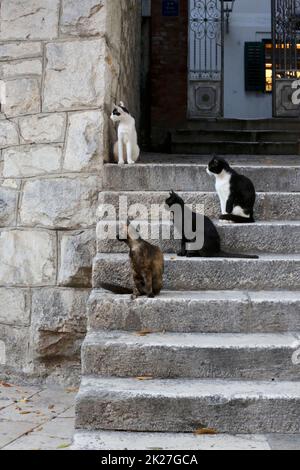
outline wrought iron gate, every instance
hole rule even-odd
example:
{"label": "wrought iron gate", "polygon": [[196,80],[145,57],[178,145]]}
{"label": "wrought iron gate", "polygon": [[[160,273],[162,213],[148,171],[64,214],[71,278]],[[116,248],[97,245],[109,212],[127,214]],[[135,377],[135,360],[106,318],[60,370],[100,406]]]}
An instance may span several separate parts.
{"label": "wrought iron gate", "polygon": [[294,105],[292,101],[292,92],[293,94],[292,84],[296,79],[300,79],[300,0],[272,0],[272,25],[273,59],[273,113],[275,117],[296,117],[300,116],[300,110],[299,105]]}
{"label": "wrought iron gate", "polygon": [[219,0],[189,0],[189,71],[188,112],[190,118],[211,117],[219,117],[223,115],[223,80],[224,58],[224,13],[223,2]]}

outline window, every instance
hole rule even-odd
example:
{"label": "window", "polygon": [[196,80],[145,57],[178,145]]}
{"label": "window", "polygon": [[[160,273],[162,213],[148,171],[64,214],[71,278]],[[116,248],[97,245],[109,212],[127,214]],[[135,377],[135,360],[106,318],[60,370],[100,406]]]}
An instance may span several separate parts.
{"label": "window", "polygon": [[[266,39],[261,42],[245,42],[245,90],[266,93],[271,93],[273,86],[273,45],[270,39]],[[295,45],[285,44],[277,44],[276,48],[278,65],[276,67],[276,78],[300,78],[300,54],[295,53]],[[289,71],[284,69],[284,64],[289,60],[290,67]],[[296,49],[300,52],[300,44],[296,44]]]}
{"label": "window", "polygon": [[273,84],[273,68],[272,64],[273,58],[272,53],[273,55],[273,49],[271,41],[267,40],[266,41],[262,41],[264,42],[265,50],[265,91],[266,93],[270,93],[272,92]]}

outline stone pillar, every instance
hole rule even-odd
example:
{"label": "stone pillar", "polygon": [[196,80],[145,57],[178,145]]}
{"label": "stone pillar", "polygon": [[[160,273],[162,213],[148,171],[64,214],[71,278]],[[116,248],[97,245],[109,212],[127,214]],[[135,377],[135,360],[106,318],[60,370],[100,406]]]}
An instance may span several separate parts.
{"label": "stone pillar", "polygon": [[79,359],[80,345],[86,329],[85,306],[91,285],[91,265],[95,250],[95,234],[96,212],[104,161],[109,159],[109,115],[113,101],[122,97],[138,115],[139,91],[138,81],[140,4],[139,0],[25,0],[2,0],[0,12],[0,78],[1,82],[0,150],[0,374],[13,373],[52,377],[57,379],[76,379],[80,366]]}

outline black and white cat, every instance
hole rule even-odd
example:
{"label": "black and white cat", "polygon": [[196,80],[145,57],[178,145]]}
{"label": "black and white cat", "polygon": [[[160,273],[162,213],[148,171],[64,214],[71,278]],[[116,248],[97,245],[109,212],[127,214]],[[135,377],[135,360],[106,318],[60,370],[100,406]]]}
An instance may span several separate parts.
{"label": "black and white cat", "polygon": [[222,216],[220,216],[220,220],[225,220],[237,223],[254,223],[254,206],[256,199],[256,194],[254,186],[250,179],[244,176],[239,174],[234,170],[230,166],[224,159],[218,157],[214,157],[209,164],[207,170],[208,174],[215,176],[216,182],[215,187],[220,200]]}
{"label": "black and white cat", "polygon": [[[172,190],[168,199],[167,197],[166,204],[172,213],[177,205],[181,207],[182,221],[177,221],[176,216],[174,222],[177,230],[180,234],[181,238],[181,249],[177,256],[196,257],[214,257],[252,259],[256,259],[260,258],[257,256],[238,254],[229,254],[221,250],[221,243],[219,234],[213,222],[206,216],[192,212],[190,208],[186,207],[182,198]],[[192,229],[195,234],[198,227],[204,227],[204,237],[202,249],[195,251],[188,248],[189,244],[195,242],[196,238],[193,240],[186,240],[184,221],[185,221],[184,214],[185,210],[191,211]],[[204,217],[204,223],[199,219]],[[176,222],[180,222],[177,227]]]}
{"label": "black and white cat", "polygon": [[120,104],[114,106],[111,116],[111,120],[115,123],[119,123],[118,130],[118,141],[115,143],[113,151],[115,161],[121,165],[126,163],[130,164],[134,164],[138,159],[140,155],[140,149],[138,143],[135,120],[130,114],[128,110],[122,101]]}

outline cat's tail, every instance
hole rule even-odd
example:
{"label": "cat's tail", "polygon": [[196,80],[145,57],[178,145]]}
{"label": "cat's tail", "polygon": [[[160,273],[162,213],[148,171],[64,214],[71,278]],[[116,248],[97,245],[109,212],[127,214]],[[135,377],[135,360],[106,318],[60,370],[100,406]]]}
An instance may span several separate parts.
{"label": "cat's tail", "polygon": [[255,223],[255,221],[253,215],[252,215],[248,218],[231,214],[225,214],[221,216],[220,215],[220,220],[224,220],[231,221],[235,223],[242,224],[246,224]]}
{"label": "cat's tail", "polygon": [[219,252],[217,257],[227,258],[238,259],[259,259],[259,256],[255,255],[248,255],[233,253],[227,253],[222,251],[220,252]]}
{"label": "cat's tail", "polygon": [[104,288],[102,289],[107,290],[115,294],[122,295],[130,295],[133,293],[133,289],[131,289],[127,288],[112,284],[106,283],[101,283],[101,288]]}

